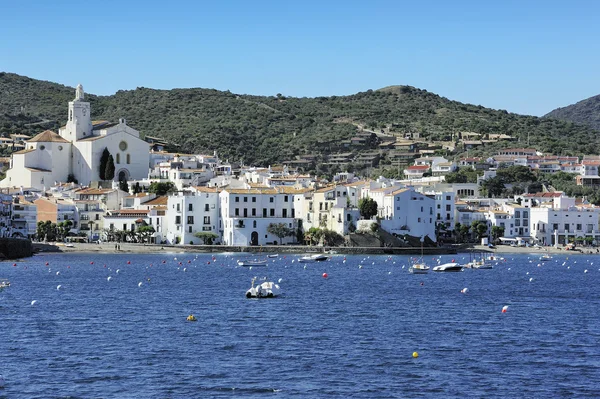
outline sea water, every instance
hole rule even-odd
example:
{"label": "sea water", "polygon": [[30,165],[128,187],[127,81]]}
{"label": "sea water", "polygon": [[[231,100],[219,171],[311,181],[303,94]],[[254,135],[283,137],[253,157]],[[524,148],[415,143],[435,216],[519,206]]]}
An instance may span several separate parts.
{"label": "sea water", "polygon": [[[367,398],[458,397],[503,398],[600,397],[600,256],[555,256],[551,262],[539,262],[539,254],[505,256],[507,261],[495,262],[493,270],[466,270],[461,273],[408,274],[409,258],[404,256],[333,256],[329,262],[298,263],[296,254],[269,260],[269,267],[238,267],[236,261],[242,254],[64,254],[40,255],[20,262],[1,262],[0,277],[8,278],[12,286],[0,292],[0,372],[5,382],[0,398],[267,398]],[[244,295],[254,277],[278,281],[284,295],[274,299],[246,299]],[[468,263],[468,256],[450,255],[424,258],[429,265],[453,261]],[[198,322],[185,321],[193,313]]]}

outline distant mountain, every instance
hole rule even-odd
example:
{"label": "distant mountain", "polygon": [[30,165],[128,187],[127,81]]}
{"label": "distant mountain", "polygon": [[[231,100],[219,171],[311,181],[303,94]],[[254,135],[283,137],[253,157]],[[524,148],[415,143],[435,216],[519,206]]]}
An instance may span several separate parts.
{"label": "distant mountain", "polygon": [[[328,154],[351,151],[357,152],[378,150],[378,146],[371,142],[363,148],[347,147],[348,141],[362,129],[379,132],[383,127],[400,136],[417,131],[425,142],[456,140],[455,133],[466,131],[487,134],[508,134],[519,141],[515,142],[490,144],[470,151],[470,155],[485,155],[507,145],[523,147],[529,145],[545,152],[561,154],[597,153],[600,143],[597,132],[587,127],[569,122],[516,114],[453,101],[411,86],[391,86],[378,90],[370,90],[351,95],[309,98],[286,97],[281,95],[269,96],[238,95],[230,92],[199,88],[164,90],[144,88],[118,92],[110,96],[96,96],[86,93],[86,100],[91,101],[93,118],[115,121],[122,117],[127,118],[127,123],[145,135],[162,137],[186,152],[218,151],[221,157],[265,166],[308,155],[316,156],[318,173],[332,171],[322,161],[326,161]],[[74,98],[74,88],[8,73],[0,73],[0,134],[18,133],[35,134],[46,129],[55,130],[67,120],[67,103]],[[384,167],[390,163],[383,153],[381,163]]]}
{"label": "distant mountain", "polygon": [[600,131],[600,95],[597,95],[568,106],[556,109],[545,115],[544,117],[573,122],[589,126],[596,130]]}

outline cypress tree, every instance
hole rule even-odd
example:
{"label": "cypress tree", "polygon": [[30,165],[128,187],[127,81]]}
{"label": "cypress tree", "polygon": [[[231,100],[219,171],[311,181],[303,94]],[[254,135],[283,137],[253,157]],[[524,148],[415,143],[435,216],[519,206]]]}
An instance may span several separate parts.
{"label": "cypress tree", "polygon": [[108,161],[110,154],[107,148],[105,148],[102,154],[100,159],[99,172],[99,176],[101,180],[107,180],[106,173],[106,169]]}
{"label": "cypress tree", "polygon": [[105,167],[105,172],[104,174],[105,180],[113,180],[115,175],[115,169],[114,160],[112,155],[109,155],[108,160]]}

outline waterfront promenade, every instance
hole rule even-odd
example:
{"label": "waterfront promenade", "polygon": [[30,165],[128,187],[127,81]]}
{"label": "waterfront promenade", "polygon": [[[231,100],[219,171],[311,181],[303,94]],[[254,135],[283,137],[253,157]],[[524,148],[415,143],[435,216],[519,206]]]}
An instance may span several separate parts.
{"label": "waterfront promenade", "polygon": [[[90,244],[84,243],[78,243],[69,248],[61,243],[52,243],[46,244],[34,243],[34,249],[38,252],[87,253],[179,253],[187,252],[208,253],[237,252],[251,253],[255,255],[273,253],[287,254],[310,253],[321,253],[331,250],[338,254],[371,254],[394,255],[421,255],[421,248],[360,247],[339,247],[297,246],[288,245],[280,246],[247,247],[215,245],[194,245],[176,246],[155,244],[113,243]],[[598,253],[596,248],[589,248],[583,247],[568,251],[562,248],[548,247],[514,247],[501,245],[492,250],[486,246],[475,246],[455,248],[449,247],[441,247],[423,248],[423,255],[437,255],[474,252],[519,253],[543,254],[542,253],[577,255]]]}

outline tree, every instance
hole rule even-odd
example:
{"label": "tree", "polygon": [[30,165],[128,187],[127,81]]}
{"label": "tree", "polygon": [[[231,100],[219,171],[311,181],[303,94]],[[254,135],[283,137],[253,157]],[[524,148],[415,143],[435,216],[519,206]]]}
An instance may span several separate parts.
{"label": "tree", "polygon": [[140,182],[136,182],[133,188],[133,193],[136,194],[141,193],[142,191],[142,189],[139,183]]}
{"label": "tree", "polygon": [[482,187],[487,194],[489,198],[500,196],[505,188],[502,178],[498,177],[493,177],[483,181]]}
{"label": "tree", "polygon": [[503,236],[504,236],[505,228],[501,226],[492,226],[491,230],[491,234],[494,240],[496,240]]}
{"label": "tree", "polygon": [[128,181],[124,179],[119,181],[119,189],[126,192],[129,192],[129,186],[127,182]]}
{"label": "tree", "polygon": [[157,195],[158,196],[166,195],[166,194],[171,192],[176,191],[176,186],[173,182],[169,181],[165,182],[152,182],[149,187],[148,190],[149,193],[153,193]]}
{"label": "tree", "polygon": [[194,237],[199,238],[201,239],[204,245],[212,245],[214,240],[219,237],[216,233],[208,232],[196,232],[195,234],[194,232]]}
{"label": "tree", "polygon": [[136,235],[138,239],[139,242],[146,242],[151,236],[155,231],[154,227],[150,225],[141,225],[137,227],[136,231]]}
{"label": "tree", "polygon": [[99,171],[99,176],[101,180],[107,180],[106,177],[106,168],[110,155],[111,155],[107,148],[105,148],[102,153],[100,160]]}
{"label": "tree", "polygon": [[361,216],[366,219],[370,219],[377,214],[378,206],[377,202],[369,197],[361,198],[358,203],[358,206]]}
{"label": "tree", "polygon": [[104,180],[113,180],[115,175],[115,167],[114,160],[112,155],[109,155],[108,160],[105,167],[104,178]]}
{"label": "tree", "polygon": [[533,182],[537,181],[537,178],[530,168],[526,166],[514,165],[504,168],[499,168],[496,173],[496,176],[499,177],[504,184],[516,182]]}
{"label": "tree", "polygon": [[324,229],[322,233],[323,233],[323,237],[324,243],[327,246],[337,246],[342,245],[345,241],[344,237],[332,230]]}
{"label": "tree", "polygon": [[67,236],[70,231],[73,224],[74,223],[70,220],[66,220],[57,224],[57,235],[59,240],[63,240]]}
{"label": "tree", "polygon": [[282,239],[285,237],[294,235],[294,231],[288,227],[285,223],[270,223],[267,227],[267,232],[276,236],[279,238],[279,242],[281,243]]}

